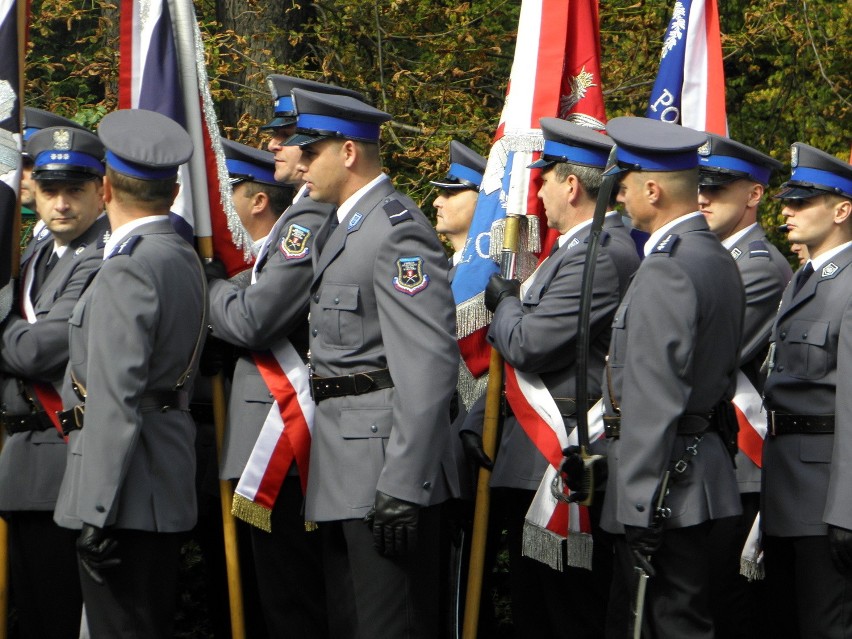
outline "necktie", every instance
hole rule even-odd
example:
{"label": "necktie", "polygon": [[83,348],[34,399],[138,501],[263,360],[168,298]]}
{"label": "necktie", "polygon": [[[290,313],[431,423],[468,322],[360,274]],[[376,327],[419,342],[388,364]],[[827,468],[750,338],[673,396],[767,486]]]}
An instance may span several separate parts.
{"label": "necktie", "polygon": [[796,281],[794,287],[794,296],[799,292],[806,282],[814,272],[813,264],[809,261],[796,275]]}
{"label": "necktie", "polygon": [[339,224],[339,221],[336,209],[331,215],[329,220],[320,231],[315,243],[315,248],[318,256],[321,255],[323,248],[332,234]]}
{"label": "necktie", "polygon": [[36,265],[33,283],[31,289],[31,296],[35,296],[40,288],[44,283],[52,269],[58,261],[59,257],[57,253],[51,250],[49,258],[45,259],[45,255],[40,256]]}

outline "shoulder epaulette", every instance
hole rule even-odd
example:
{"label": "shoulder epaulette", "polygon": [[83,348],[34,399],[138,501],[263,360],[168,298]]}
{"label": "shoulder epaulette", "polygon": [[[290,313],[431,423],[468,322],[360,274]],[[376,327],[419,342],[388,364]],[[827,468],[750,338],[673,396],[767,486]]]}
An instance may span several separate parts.
{"label": "shoulder epaulette", "polygon": [[98,238],[97,247],[99,250],[104,248],[111,235],[111,231],[108,229]]}
{"label": "shoulder epaulette", "polygon": [[399,223],[412,218],[411,212],[398,200],[389,200],[382,206],[390,222],[394,226]]}
{"label": "shoulder epaulette", "polygon": [[675,247],[679,241],[679,235],[675,234],[669,234],[660,240],[653,248],[649,254],[666,254],[671,255]]}
{"label": "shoulder epaulette", "polygon": [[109,256],[109,259],[119,255],[130,255],[143,236],[140,235],[134,235],[127,238],[119,244],[113,252]]}
{"label": "shoulder epaulette", "polygon": [[748,246],[749,250],[749,257],[752,258],[758,257],[769,258],[770,254],[769,249],[766,244],[763,240],[755,240],[750,242]]}

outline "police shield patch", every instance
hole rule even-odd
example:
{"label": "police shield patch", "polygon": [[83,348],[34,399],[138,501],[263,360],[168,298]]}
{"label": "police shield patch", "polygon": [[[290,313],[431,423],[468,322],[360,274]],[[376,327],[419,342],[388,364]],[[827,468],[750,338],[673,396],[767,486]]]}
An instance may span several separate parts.
{"label": "police shield patch", "polygon": [[393,284],[395,289],[412,296],[425,289],[428,285],[430,280],[429,276],[423,273],[423,259],[417,255],[413,257],[400,257],[396,262],[398,271],[398,275],[393,278]]}
{"label": "police shield patch", "polygon": [[296,224],[291,224],[286,234],[282,239],[279,247],[281,252],[287,260],[303,258],[310,254],[310,248],[306,245],[311,233],[310,229],[301,226]]}

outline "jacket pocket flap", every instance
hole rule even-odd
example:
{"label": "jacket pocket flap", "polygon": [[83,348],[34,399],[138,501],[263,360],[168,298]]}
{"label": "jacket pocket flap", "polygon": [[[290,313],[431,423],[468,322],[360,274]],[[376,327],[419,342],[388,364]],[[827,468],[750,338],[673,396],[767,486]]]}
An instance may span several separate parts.
{"label": "jacket pocket flap", "polygon": [[355,408],[341,410],[340,421],[340,428],[342,437],[348,439],[373,438],[379,437],[386,438],[391,434],[393,419],[393,412],[391,408]]}
{"label": "jacket pocket flap", "polygon": [[355,285],[332,284],[324,286],[320,294],[319,305],[323,308],[351,311],[355,311],[358,307],[359,287]]}

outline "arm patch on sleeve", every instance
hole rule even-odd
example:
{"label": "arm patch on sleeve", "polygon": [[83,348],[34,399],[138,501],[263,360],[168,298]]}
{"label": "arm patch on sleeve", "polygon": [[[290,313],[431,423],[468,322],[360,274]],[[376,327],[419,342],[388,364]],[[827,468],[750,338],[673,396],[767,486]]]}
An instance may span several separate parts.
{"label": "arm patch on sleeve", "polygon": [[399,200],[390,200],[383,205],[383,208],[388,217],[390,223],[394,226],[399,223],[413,218],[410,212]]}

